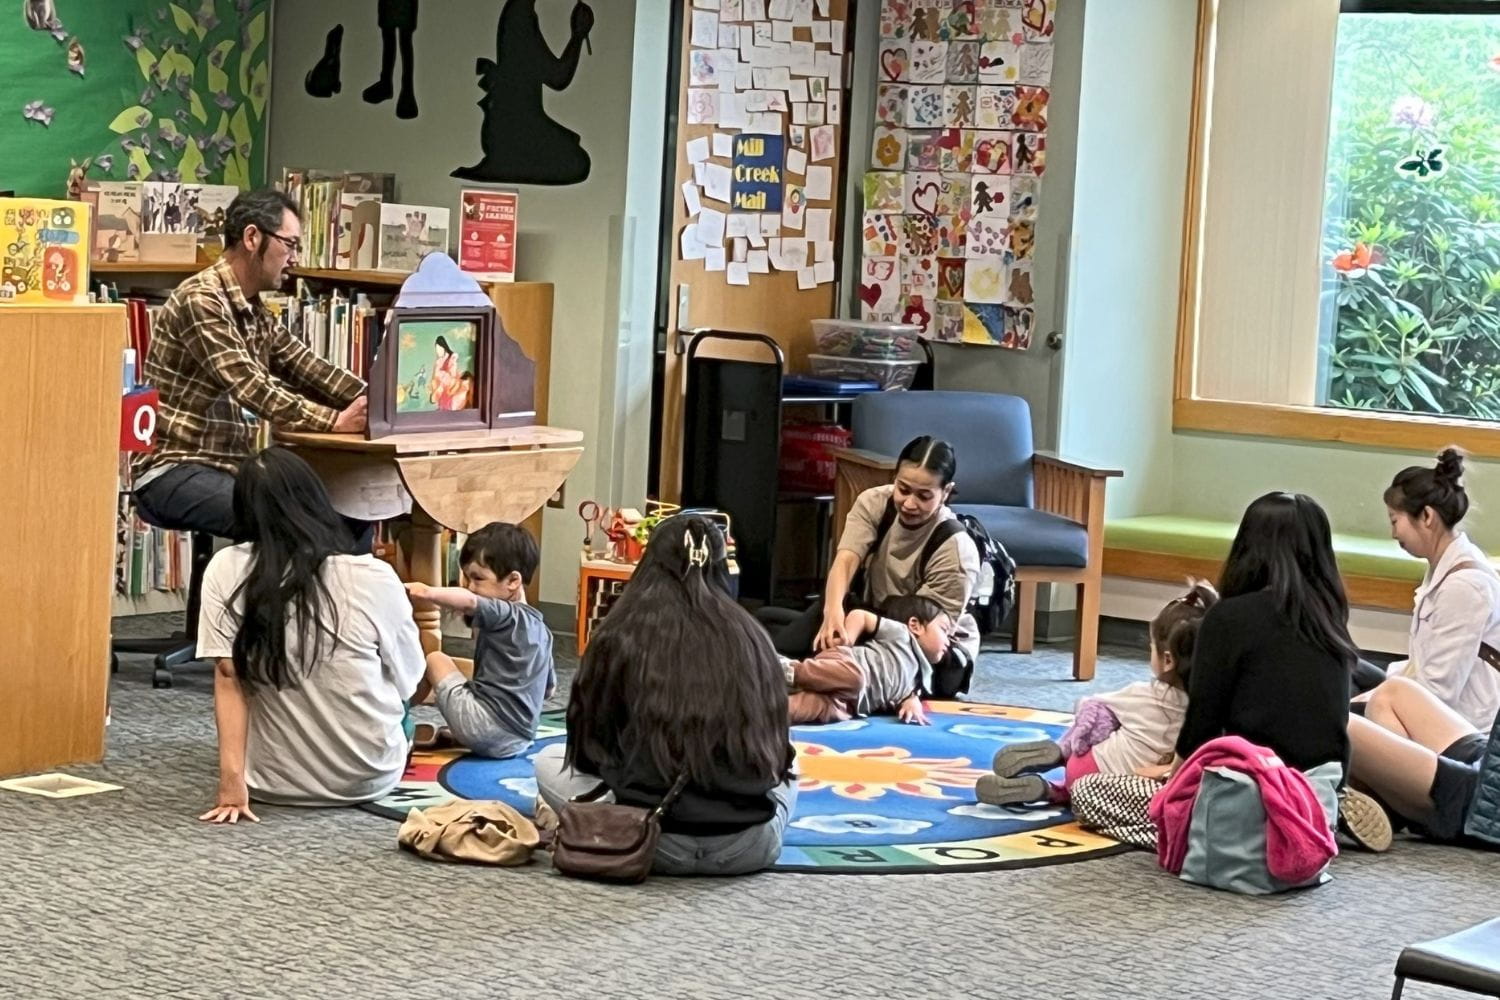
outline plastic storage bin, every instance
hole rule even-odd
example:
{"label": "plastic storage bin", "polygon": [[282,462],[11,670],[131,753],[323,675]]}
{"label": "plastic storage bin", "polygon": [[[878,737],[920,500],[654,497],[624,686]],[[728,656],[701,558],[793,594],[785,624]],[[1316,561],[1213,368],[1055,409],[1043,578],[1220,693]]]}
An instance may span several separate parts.
{"label": "plastic storage bin", "polygon": [[918,352],[917,342],[920,330],[916,325],[848,319],[818,319],[810,321],[818,354],[833,357],[847,357],[893,361],[908,361]]}
{"label": "plastic storage bin", "polygon": [[854,380],[869,380],[878,382],[883,390],[904,390],[910,387],[921,364],[921,360],[886,360],[810,354],[808,359],[813,375]]}

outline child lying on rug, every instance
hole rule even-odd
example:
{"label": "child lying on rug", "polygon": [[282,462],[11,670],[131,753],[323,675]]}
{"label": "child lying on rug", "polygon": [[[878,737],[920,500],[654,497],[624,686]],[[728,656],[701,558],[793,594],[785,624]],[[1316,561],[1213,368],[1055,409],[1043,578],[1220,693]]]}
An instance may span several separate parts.
{"label": "child lying on rug", "polygon": [[[1079,704],[1074,723],[1057,742],[1046,740],[1008,744],[994,755],[993,774],[980,777],[975,788],[980,802],[998,805],[1027,802],[1067,802],[1072,784],[1086,775],[1097,773],[1162,777],[1174,754],[1174,746],[1186,714],[1188,681],[1198,628],[1208,609],[1218,601],[1216,590],[1204,582],[1194,582],[1189,593],[1168,603],[1150,624],[1150,665],[1154,680],[1134,683],[1117,691],[1085,698]],[[1061,764],[1066,768],[1062,785],[1048,782],[1041,774]]]}
{"label": "child lying on rug", "polygon": [[415,745],[429,747],[455,741],[479,755],[496,758],[514,757],[528,749],[534,740],[543,703],[555,687],[552,636],[539,611],[526,603],[525,589],[539,562],[537,542],[522,528],[510,523],[494,522],[469,535],[460,553],[460,563],[468,588],[436,588],[420,583],[405,584],[412,601],[423,601],[466,614],[475,628],[474,678],[467,682],[452,659],[441,652],[428,653],[424,683],[413,696],[414,705],[424,699],[428,690],[435,691],[437,706],[447,724],[447,733],[418,725]]}
{"label": "child lying on rug", "polygon": [[[947,651],[953,622],[935,601],[921,596],[898,596],[887,601],[880,615],[857,609],[846,615],[844,630],[850,644],[828,649],[801,661],[782,658],[789,688],[789,714],[791,724],[822,723],[847,720],[856,716],[896,712],[904,723],[928,725],[919,696],[923,663],[938,663]],[[855,644],[867,633],[871,638],[862,644]]]}

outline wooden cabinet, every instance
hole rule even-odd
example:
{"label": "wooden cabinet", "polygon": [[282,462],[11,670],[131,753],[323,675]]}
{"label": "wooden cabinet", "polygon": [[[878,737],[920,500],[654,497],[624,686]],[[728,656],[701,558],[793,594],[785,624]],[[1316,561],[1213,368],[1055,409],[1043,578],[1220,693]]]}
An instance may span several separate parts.
{"label": "wooden cabinet", "polygon": [[0,399],[0,518],[8,541],[0,547],[0,722],[0,777],[71,763],[99,761],[103,755],[108,672],[122,359],[127,337],[126,309],[121,305],[33,308],[0,305],[0,354],[7,375]]}

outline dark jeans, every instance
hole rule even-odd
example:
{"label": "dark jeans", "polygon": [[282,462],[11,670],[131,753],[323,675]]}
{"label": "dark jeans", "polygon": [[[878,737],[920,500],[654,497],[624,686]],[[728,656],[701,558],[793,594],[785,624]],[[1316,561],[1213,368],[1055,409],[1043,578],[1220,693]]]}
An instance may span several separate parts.
{"label": "dark jeans", "polygon": [[[143,520],[150,524],[170,530],[203,532],[236,542],[244,541],[236,530],[233,512],[234,475],[219,469],[201,464],[184,463],[175,465],[134,492],[134,500]],[[371,550],[374,524],[344,516],[344,521],[355,542],[354,553],[367,555]]]}

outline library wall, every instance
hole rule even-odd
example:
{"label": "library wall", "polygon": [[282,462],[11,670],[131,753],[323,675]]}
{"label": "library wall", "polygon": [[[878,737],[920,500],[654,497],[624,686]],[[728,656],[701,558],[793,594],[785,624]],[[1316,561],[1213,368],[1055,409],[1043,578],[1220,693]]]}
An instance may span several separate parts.
{"label": "library wall", "polygon": [[[619,293],[632,77],[634,0],[598,0],[591,4],[596,21],[572,82],[563,91],[542,90],[542,103],[550,119],[578,135],[591,163],[587,180],[566,185],[498,184],[520,191],[517,279],[555,283],[549,422],[585,431],[588,452],[567,483],[567,510],[547,512],[541,600],[572,605],[576,580],[577,502],[607,491],[609,470],[594,463],[595,444],[614,435],[612,366],[619,334]],[[496,58],[496,27],[504,4],[499,0],[453,0],[442,5],[423,5],[413,40],[415,118],[397,118],[397,99],[368,104],[361,94],[379,78],[381,47],[375,4],[365,0],[324,0],[275,5],[269,177],[277,179],[283,166],[395,173],[399,201],[457,209],[460,188],[474,185],[449,175],[454,169],[480,164],[483,119],[475,60]],[[343,25],[338,93],[325,99],[308,95],[306,78],[323,57],[328,32]],[[568,43],[573,0],[536,0],[536,11],[547,46],[558,55]]]}

